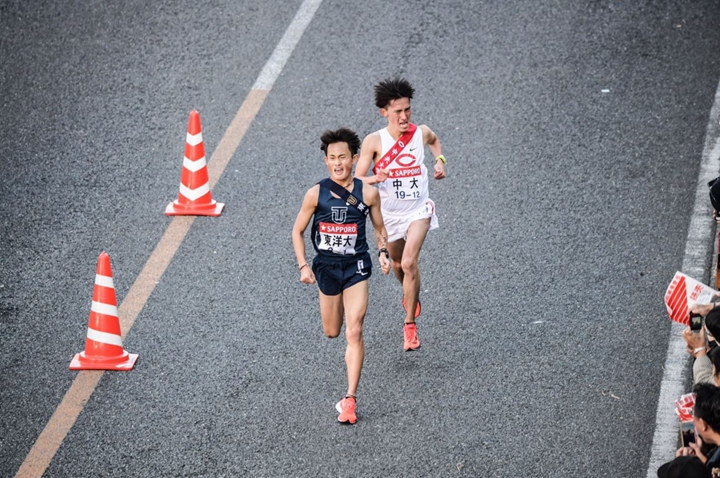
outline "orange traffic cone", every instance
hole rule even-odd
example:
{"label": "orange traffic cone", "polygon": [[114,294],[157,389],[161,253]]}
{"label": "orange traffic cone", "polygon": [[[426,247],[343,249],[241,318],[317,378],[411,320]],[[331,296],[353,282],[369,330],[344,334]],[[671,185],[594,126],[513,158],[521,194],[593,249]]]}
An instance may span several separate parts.
{"label": "orange traffic cone", "polygon": [[138,357],[138,354],[130,354],[123,349],[116,299],[109,256],[103,251],[98,259],[92,303],[87,334],[85,351],[75,355],[70,365],[70,370],[118,370],[127,371],[132,369]]}
{"label": "orange traffic cone", "polygon": [[179,194],[178,199],[166,206],[165,216],[186,215],[219,216],[225,204],[219,203],[212,199],[209,182],[209,177],[207,168],[199,114],[195,109],[190,114]]}

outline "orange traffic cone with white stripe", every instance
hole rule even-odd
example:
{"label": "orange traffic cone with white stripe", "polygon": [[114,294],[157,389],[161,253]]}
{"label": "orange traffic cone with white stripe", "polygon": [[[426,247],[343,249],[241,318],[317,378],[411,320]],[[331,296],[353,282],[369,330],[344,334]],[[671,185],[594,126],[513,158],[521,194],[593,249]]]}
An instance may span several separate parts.
{"label": "orange traffic cone with white stripe", "polygon": [[123,348],[117,307],[117,303],[112,274],[110,259],[107,253],[102,252],[98,259],[92,303],[87,334],[85,350],[75,355],[70,365],[70,370],[116,370],[127,371],[132,369],[138,357],[138,354],[130,354]]}
{"label": "orange traffic cone with white stripe", "polygon": [[217,216],[221,214],[224,204],[218,203],[212,199],[207,168],[199,113],[194,109],[190,114],[179,194],[178,199],[172,202],[166,207],[165,215],[172,216],[180,215]]}

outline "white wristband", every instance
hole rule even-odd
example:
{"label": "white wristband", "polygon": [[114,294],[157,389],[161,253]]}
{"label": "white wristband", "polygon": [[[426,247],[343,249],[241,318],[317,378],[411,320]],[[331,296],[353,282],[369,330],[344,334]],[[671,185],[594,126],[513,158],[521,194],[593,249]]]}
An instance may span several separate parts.
{"label": "white wristband", "polygon": [[706,348],[704,347],[698,347],[693,350],[693,354],[697,354],[698,353],[706,350]]}

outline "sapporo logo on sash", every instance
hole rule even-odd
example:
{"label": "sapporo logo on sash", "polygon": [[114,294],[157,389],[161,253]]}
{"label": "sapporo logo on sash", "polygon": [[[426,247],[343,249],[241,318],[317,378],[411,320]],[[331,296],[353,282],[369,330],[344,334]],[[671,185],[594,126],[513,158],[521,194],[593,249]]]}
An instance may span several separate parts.
{"label": "sapporo logo on sash", "polygon": [[321,222],[319,224],[320,242],[318,246],[319,249],[338,254],[347,255],[352,255],[356,253],[355,250],[358,232],[358,224],[337,224]]}

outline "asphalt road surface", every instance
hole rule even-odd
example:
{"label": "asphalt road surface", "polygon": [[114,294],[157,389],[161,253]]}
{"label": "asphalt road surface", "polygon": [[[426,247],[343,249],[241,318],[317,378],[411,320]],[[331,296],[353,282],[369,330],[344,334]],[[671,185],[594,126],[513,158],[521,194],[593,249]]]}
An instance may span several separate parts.
{"label": "asphalt road surface", "polygon": [[[124,348],[140,357],[134,371],[105,373],[45,470],[45,476],[312,476],[643,477],[647,470],[670,327],[661,297],[681,264],[709,114],[720,77],[720,2],[707,0],[642,2],[542,0],[398,2],[323,0],[211,193],[227,207],[220,218],[197,218],[124,339]],[[0,476],[14,476],[79,373],[67,370],[71,357],[84,348],[97,257],[103,249],[111,256],[118,301],[122,302],[171,222],[162,211],[177,195],[189,111],[200,111],[207,157],[212,154],[301,5],[301,1],[127,2],[0,2],[0,104],[2,108],[0,202]],[[423,314],[418,323],[422,349],[403,353],[401,287],[393,277],[373,274],[365,328],[366,356],[358,403],[359,422],[355,427],[339,426],[333,406],[345,391],[344,340],[323,337],[315,289],[300,283],[289,234],[304,191],[326,174],[318,139],[323,129],[350,126],[363,136],[385,125],[373,103],[372,84],[391,75],[404,75],[416,86],[412,121],[431,126],[441,138],[448,161],[448,179],[430,182],[441,226],[429,234],[421,257]]]}

